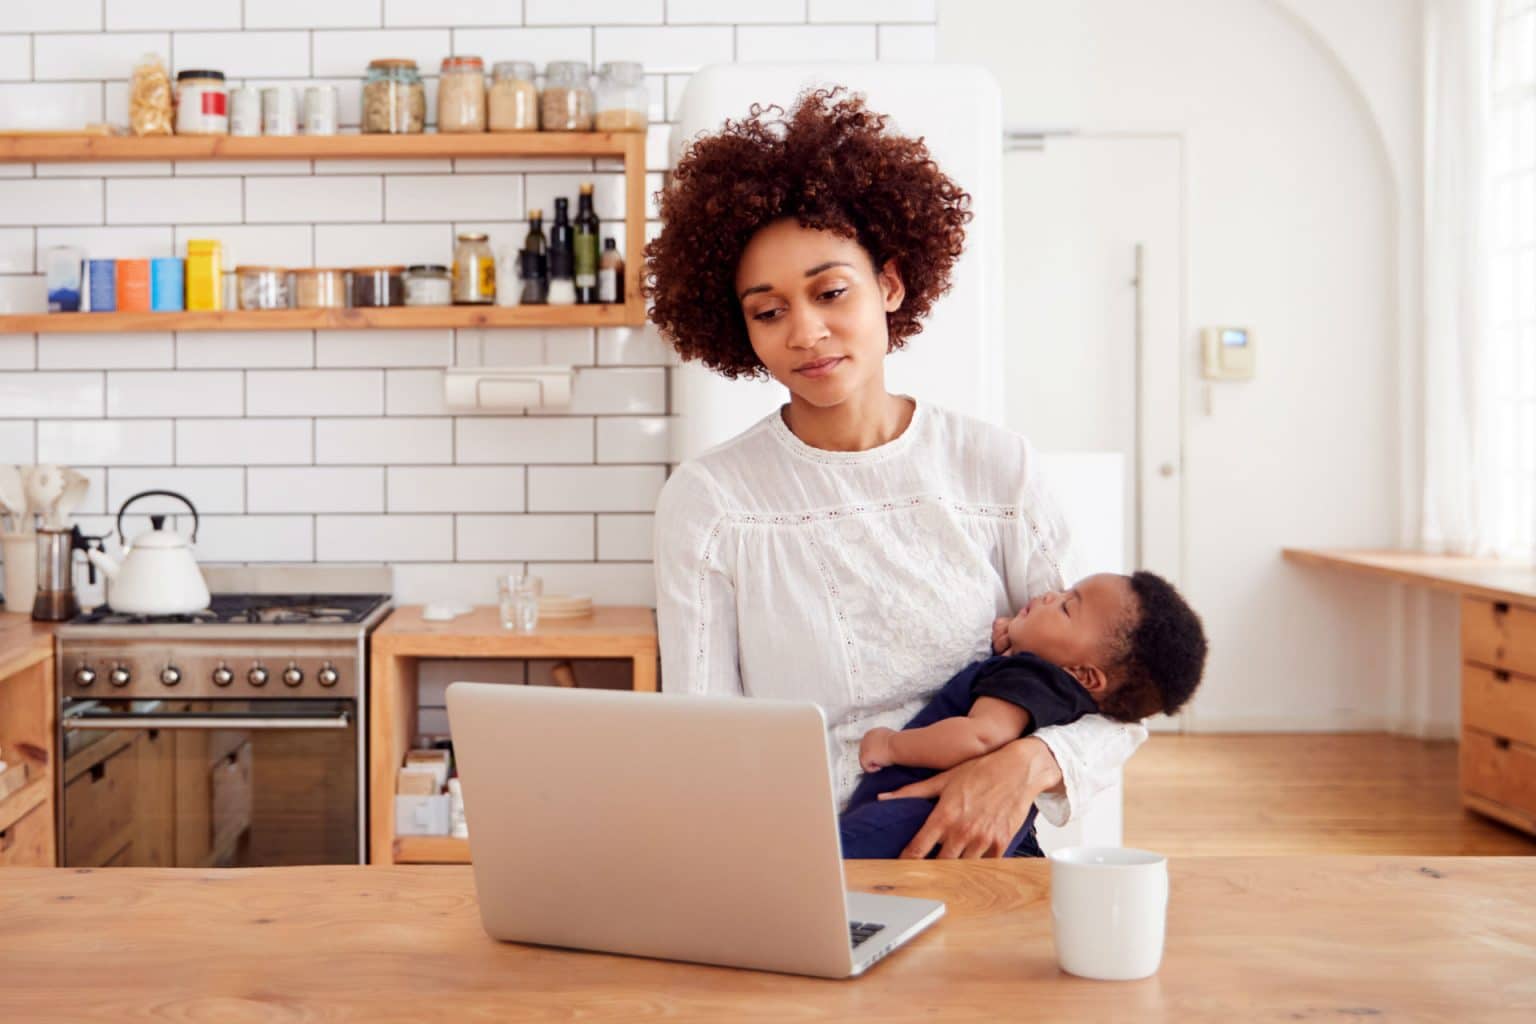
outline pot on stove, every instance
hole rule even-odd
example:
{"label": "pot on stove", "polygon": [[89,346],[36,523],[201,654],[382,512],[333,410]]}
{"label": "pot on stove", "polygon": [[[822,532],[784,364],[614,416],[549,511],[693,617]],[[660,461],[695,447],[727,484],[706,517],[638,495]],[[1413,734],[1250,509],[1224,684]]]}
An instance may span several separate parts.
{"label": "pot on stove", "polygon": [[[126,552],[121,564],[96,549],[87,552],[89,560],[104,573],[110,583],[110,605],[117,612],[144,615],[186,614],[208,608],[210,593],[192,551],[200,519],[191,501],[177,492],[153,490],[138,493],[123,503],[117,517],[117,532]],[[166,515],[150,515],[152,528],[138,535],[128,544],[123,533],[123,517],[130,505],[139,500],[150,496],[166,496],[183,502],[194,516],[191,541],[165,526]]]}

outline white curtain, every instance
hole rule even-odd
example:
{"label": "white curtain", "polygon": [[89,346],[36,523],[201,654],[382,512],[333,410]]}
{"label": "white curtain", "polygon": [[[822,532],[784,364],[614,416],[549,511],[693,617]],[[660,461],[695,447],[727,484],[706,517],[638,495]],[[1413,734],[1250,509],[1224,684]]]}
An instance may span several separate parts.
{"label": "white curtain", "polygon": [[1489,287],[1486,256],[1488,232],[1487,145],[1490,122],[1493,27],[1499,0],[1425,0],[1425,182],[1426,202],[1424,288],[1424,414],[1425,470],[1422,544],[1429,550],[1457,554],[1492,554],[1494,549],[1496,496],[1492,457],[1491,363],[1487,331]]}

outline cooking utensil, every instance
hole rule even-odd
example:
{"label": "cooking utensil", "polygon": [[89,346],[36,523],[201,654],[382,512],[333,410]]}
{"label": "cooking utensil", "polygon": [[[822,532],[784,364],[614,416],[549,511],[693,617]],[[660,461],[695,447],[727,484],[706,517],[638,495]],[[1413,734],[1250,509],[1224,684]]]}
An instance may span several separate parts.
{"label": "cooking utensil", "polygon": [[72,469],[65,469],[63,473],[65,481],[62,493],[45,514],[45,519],[50,529],[65,530],[70,529],[70,517],[84,499],[89,489],[90,482],[88,477]]}
{"label": "cooking utensil", "polygon": [[28,513],[28,500],[20,467],[8,464],[0,464],[0,507],[0,512],[14,519],[7,532],[16,531],[26,531],[31,525]]}
{"label": "cooking utensil", "polygon": [[46,516],[49,509],[62,493],[65,481],[61,468],[50,463],[31,467],[23,472],[27,495],[32,513]]}

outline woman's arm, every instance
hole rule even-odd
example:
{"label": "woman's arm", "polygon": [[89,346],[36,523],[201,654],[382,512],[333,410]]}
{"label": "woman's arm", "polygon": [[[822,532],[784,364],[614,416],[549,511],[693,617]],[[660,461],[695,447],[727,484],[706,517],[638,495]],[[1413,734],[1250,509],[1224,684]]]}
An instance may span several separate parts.
{"label": "woman's arm", "polygon": [[662,669],[661,688],[667,693],[741,695],[734,585],[720,558],[718,539],[726,516],[706,476],[685,464],[667,481],[658,500],[655,522],[655,560],[658,630]]}

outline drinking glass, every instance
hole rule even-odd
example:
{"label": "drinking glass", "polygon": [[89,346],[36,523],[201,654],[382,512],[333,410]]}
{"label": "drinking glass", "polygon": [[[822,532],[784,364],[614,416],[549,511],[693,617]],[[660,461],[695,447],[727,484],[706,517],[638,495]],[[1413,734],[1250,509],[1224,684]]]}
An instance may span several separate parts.
{"label": "drinking glass", "polygon": [[542,592],[542,581],[538,576],[511,574],[499,577],[500,617],[503,628],[523,632],[531,632],[536,628],[539,610],[539,602]]}

